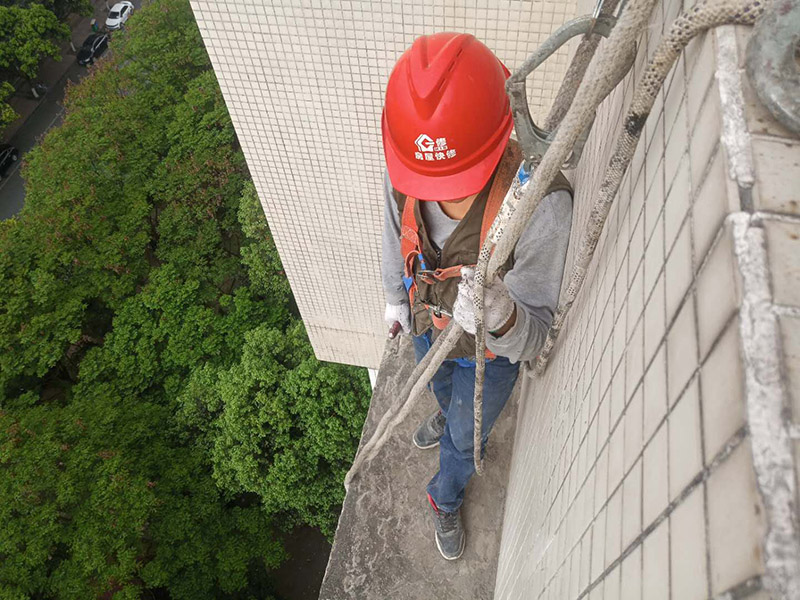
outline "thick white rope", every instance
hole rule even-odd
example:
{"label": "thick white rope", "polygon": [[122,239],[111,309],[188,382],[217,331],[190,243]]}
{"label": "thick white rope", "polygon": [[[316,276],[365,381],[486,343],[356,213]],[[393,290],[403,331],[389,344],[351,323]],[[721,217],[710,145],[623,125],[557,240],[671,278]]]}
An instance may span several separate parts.
{"label": "thick white rope", "polygon": [[[439,336],[431,349],[416,367],[399,397],[408,399],[394,405],[384,414],[370,439],[365,443],[356,457],[345,479],[345,487],[348,488],[354,476],[364,463],[372,459],[380,450],[397,424],[410,412],[435,372],[458,341],[464,330],[452,319],[450,323]],[[516,205],[520,203],[521,188],[509,191],[487,237],[487,241],[502,239],[507,224],[525,218],[518,224],[508,228],[515,236],[514,245],[530,217],[523,217],[524,211],[515,215]],[[478,402],[474,405],[475,447],[474,461],[477,474],[482,474],[482,465],[480,460],[482,424],[482,392],[484,373],[484,350],[481,350],[476,365],[476,395]],[[575,140],[583,129],[571,133],[572,143],[562,141],[560,146],[561,156],[550,161],[556,166],[548,180],[539,184],[546,190],[571,150]],[[627,44],[627,51],[618,53],[624,62],[624,69],[629,63],[633,37],[615,41],[613,30],[606,47],[615,44]],[[485,343],[483,326],[483,286],[479,285],[480,297],[476,302],[476,319],[481,325],[479,338]],[[646,5],[648,14],[655,0],[633,0],[625,13],[631,12],[637,15],[642,11],[631,10],[642,4]],[[558,128],[562,140],[568,133],[568,124]],[[491,251],[485,243],[480,253],[487,259]],[[627,27],[626,31],[635,30],[636,26],[644,17],[639,16],[634,25]],[[602,95],[596,100],[597,105],[611,89],[601,89]],[[486,280],[486,260],[484,260],[484,269],[481,274],[482,282]],[[591,117],[596,105],[584,120],[584,129]],[[545,155],[543,162],[553,151],[552,146]],[[624,14],[620,22],[625,23]],[[620,28],[619,22],[614,31]],[[562,151],[569,144],[566,152]],[[527,184],[523,189],[529,189]]]}
{"label": "thick white rope", "polygon": [[[527,183],[523,186],[516,206],[504,206],[493,225],[494,235],[487,237],[480,251],[475,275],[476,335],[476,365],[474,407],[474,460],[477,473],[481,475],[482,407],[485,364],[482,358],[485,352],[485,331],[483,316],[485,286],[490,282],[510,255],[534,212],[572,150],[579,136],[590,124],[597,108],[629,67],[633,58],[636,40],[641,33],[657,0],[633,0],[626,7],[605,43],[590,63],[588,71],[557,131],[553,141]],[[514,201],[513,194],[507,194],[506,200]]]}
{"label": "thick white rope", "polygon": [[[587,74],[561,124],[553,142],[529,181],[515,189],[510,190],[481,250],[476,271],[476,375],[474,405],[474,461],[477,474],[482,474],[481,450],[482,442],[482,399],[485,364],[485,328],[483,322],[483,302],[486,283],[494,277],[499,266],[505,263],[536,208],[571,151],[577,138],[589,123],[596,109],[630,63],[633,45],[646,24],[656,0],[630,0],[602,50],[592,61]],[[463,329],[453,319],[409,377],[399,397],[408,399],[396,404],[385,413],[372,436],[362,447],[345,479],[346,489],[362,465],[376,456],[395,427],[412,409],[425,387],[461,336]],[[762,13],[764,2],[720,0],[697,5],[690,13],[695,24],[707,23],[703,29],[698,29],[685,40],[679,35],[671,39],[679,18],[661,45],[677,44],[677,52],[681,51],[691,37],[714,25],[714,19],[728,18],[718,23],[751,23]],[[583,268],[576,259],[566,301],[559,308],[536,368],[544,366],[563,319],[580,287],[610,206],[600,210],[596,204],[598,220],[590,219],[591,234],[587,231],[579,255]],[[660,65],[660,48],[654,56],[638,88],[647,87],[655,97],[671,65]],[[628,134],[627,126],[638,127],[631,154],[652,105],[652,100],[649,106],[643,103],[634,120],[626,119],[624,135]],[[619,169],[617,189],[628,163],[615,164],[613,157],[608,169]],[[690,26],[682,34],[689,35]]]}
{"label": "thick white rope", "polygon": [[753,24],[763,12],[767,2],[763,0],[708,0],[679,15],[673,23],[668,33],[661,41],[636,88],[632,102],[624,121],[624,126],[608,165],[571,271],[571,278],[564,297],[557,310],[545,343],[535,365],[535,371],[539,376],[543,373],[565,319],[583,284],[591,261],[611,207],[636,148],[644,125],[667,75],[680,54],[691,39],[699,34],[717,26],[729,24]]}
{"label": "thick white rope", "polygon": [[[558,127],[569,108],[582,81],[591,60],[603,36],[597,33],[587,33],[581,41],[566,72],[543,126],[544,131],[553,131]],[[604,0],[599,15],[612,16],[621,0]]]}
{"label": "thick white rope", "polygon": [[364,463],[372,459],[380,450],[390,436],[396,425],[402,422],[415,405],[418,398],[422,396],[426,386],[463,333],[463,329],[452,319],[439,336],[408,378],[395,403],[391,405],[383,415],[370,439],[365,443],[358,453],[345,478],[344,485],[347,490],[354,476]]}

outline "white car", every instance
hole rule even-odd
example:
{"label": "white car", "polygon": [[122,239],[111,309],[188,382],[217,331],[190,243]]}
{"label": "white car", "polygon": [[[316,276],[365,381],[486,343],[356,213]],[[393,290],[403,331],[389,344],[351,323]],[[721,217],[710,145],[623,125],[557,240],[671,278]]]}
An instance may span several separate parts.
{"label": "white car", "polygon": [[134,6],[132,2],[124,0],[113,5],[106,19],[105,25],[108,30],[115,30],[121,28],[133,12]]}

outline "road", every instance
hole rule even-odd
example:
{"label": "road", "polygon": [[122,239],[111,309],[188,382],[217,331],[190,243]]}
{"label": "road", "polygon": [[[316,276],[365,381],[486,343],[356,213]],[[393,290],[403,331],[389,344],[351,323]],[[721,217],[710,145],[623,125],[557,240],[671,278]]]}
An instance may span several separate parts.
{"label": "road", "polygon": [[0,183],[0,219],[5,220],[18,213],[23,206],[25,194],[24,182],[20,174],[20,167],[25,153],[35,146],[42,135],[52,127],[60,123],[63,113],[62,103],[64,96],[64,91],[68,80],[76,82],[87,73],[87,69],[77,64],[73,55],[66,54],[62,60],[75,62],[59,81],[50,89],[42,102],[10,141],[10,143],[19,149],[20,159],[14,164]]}

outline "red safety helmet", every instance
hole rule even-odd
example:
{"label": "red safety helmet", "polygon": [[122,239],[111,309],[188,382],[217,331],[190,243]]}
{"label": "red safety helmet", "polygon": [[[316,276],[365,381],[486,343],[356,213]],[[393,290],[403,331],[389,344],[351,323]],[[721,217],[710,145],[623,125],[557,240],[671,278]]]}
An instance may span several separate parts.
{"label": "red safety helmet", "polygon": [[401,192],[414,198],[435,201],[460,199],[479,192],[486,184],[497,166],[507,144],[513,125],[509,100],[505,92],[505,80],[511,74],[492,51],[470,34],[439,33],[432,35],[419,37],[399,59],[389,78],[382,120],[382,134],[385,158],[392,185]]}

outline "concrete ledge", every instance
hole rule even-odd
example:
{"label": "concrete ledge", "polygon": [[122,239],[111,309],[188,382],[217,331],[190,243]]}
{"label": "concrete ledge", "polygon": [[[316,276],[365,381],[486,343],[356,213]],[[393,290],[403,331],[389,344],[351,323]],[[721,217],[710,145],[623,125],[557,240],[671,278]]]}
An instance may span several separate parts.
{"label": "concrete ledge", "polygon": [[[357,599],[362,600],[418,600],[424,598],[471,600],[484,600],[493,597],[507,481],[513,445],[518,398],[518,388],[492,431],[486,453],[486,474],[470,481],[462,513],[467,537],[463,558],[453,562],[443,560],[435,547],[432,523],[424,488],[437,469],[438,449],[420,450],[413,446],[411,437],[418,424],[436,408],[435,398],[429,393],[397,428],[379,455],[354,478],[344,503],[320,595],[321,600]],[[362,443],[369,438],[390,403],[398,401],[399,390],[414,369],[413,348],[407,335],[386,344],[370,408],[362,435]]]}

